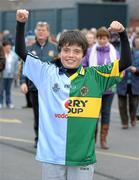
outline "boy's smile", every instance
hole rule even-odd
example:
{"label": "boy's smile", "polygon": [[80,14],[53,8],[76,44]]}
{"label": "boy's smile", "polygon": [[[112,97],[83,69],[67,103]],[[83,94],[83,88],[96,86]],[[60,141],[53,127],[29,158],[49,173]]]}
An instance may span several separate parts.
{"label": "boy's smile", "polygon": [[81,47],[75,44],[76,45],[67,45],[62,47],[60,54],[62,64],[65,68],[72,69],[77,68],[81,63],[83,56],[83,51]]}

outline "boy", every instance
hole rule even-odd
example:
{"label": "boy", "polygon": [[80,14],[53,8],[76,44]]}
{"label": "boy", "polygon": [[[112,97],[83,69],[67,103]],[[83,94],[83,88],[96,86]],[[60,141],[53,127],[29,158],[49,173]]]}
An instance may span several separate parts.
{"label": "boy", "polygon": [[[28,17],[28,11],[24,10],[18,10],[16,17],[17,21],[16,46],[16,52],[25,62],[24,74],[34,82],[38,90],[39,96],[39,136],[36,159],[43,162],[43,170],[42,179],[47,180],[51,179],[54,180],[92,180],[94,172],[94,164],[96,161],[94,136],[96,125],[99,115],[101,104],[101,99],[103,92],[114,84],[119,81],[119,70],[122,71],[130,65],[131,58],[129,45],[127,37],[125,33],[122,35],[121,61],[116,61],[112,64],[105,66],[93,67],[84,69],[81,65],[82,58],[85,56],[88,46],[85,36],[80,31],[70,31],[64,32],[61,36],[58,44],[58,48],[60,53],[60,60],[57,60],[53,63],[43,63],[31,54],[28,54],[25,48],[24,35],[24,27]],[[124,32],[123,25],[116,21],[113,21],[109,29],[115,32]]]}

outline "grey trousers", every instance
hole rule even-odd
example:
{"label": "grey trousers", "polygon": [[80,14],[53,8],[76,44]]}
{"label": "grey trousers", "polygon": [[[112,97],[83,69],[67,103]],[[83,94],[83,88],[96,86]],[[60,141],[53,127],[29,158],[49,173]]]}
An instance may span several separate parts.
{"label": "grey trousers", "polygon": [[52,164],[47,163],[43,163],[42,168],[42,180],[93,180],[94,172],[94,165],[92,164],[93,165],[83,166],[68,166]]}

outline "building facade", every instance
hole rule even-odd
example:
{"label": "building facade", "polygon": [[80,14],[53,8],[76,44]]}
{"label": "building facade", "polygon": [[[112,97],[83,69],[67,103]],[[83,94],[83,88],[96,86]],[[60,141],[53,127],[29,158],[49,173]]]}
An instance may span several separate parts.
{"label": "building facade", "polygon": [[[138,9],[139,5],[139,1],[133,0],[124,0],[120,3],[117,2],[121,0],[116,0],[89,0],[38,0],[24,0],[0,0],[0,32],[8,28],[14,35],[15,31],[16,21],[15,19],[16,9],[28,9],[30,12],[29,20],[26,26],[28,30],[33,30],[35,25],[37,21],[47,21],[50,25],[53,34],[56,34],[64,29],[73,29],[78,28],[80,29],[94,27],[98,27],[102,25],[108,26],[111,21],[116,19],[123,23],[126,26],[130,25],[139,26],[139,13]],[[109,5],[108,9],[102,10],[102,6]],[[101,14],[99,14],[99,9],[101,9]],[[92,18],[90,20],[90,13]],[[81,7],[78,6],[81,5]],[[99,19],[99,21],[96,20]]]}
{"label": "building facade", "polygon": [[[115,3],[120,1],[108,0],[39,0],[39,3],[38,0],[0,0],[0,11],[9,10],[14,10],[19,8],[32,9],[40,9],[63,8],[71,8],[75,7],[77,3],[81,2],[88,3],[86,2],[93,3],[106,3],[111,2]],[[139,18],[139,10],[138,12],[139,6],[139,1],[137,0],[121,0],[121,2],[124,2],[128,4],[129,8],[129,18],[135,18],[135,19]]]}

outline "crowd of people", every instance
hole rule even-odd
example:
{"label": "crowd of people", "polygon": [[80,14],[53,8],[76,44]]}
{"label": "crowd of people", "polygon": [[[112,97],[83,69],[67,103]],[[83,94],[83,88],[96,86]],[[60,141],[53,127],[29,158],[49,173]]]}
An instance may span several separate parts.
{"label": "crowd of people", "polygon": [[[48,22],[37,22],[34,31],[30,32],[25,35],[25,24],[28,19],[29,13],[25,10],[18,10],[16,17],[17,22],[15,43],[10,36],[1,38],[2,43],[0,47],[0,111],[5,107],[13,109],[14,107],[11,95],[13,80],[20,80],[20,89],[25,94],[26,102],[25,108],[32,108],[34,117],[34,148],[37,148],[37,160],[43,162],[43,171],[42,180],[48,180],[51,176],[55,180],[57,175],[62,180],[68,179],[93,180],[94,164],[96,162],[95,151],[95,142],[96,144],[99,128],[100,130],[100,148],[107,150],[109,147],[107,143],[107,138],[110,127],[112,102],[115,94],[117,94],[118,100],[118,105],[121,121],[122,129],[128,129],[130,126],[135,127],[139,114],[139,108],[138,104],[139,100],[139,30],[125,29],[123,25],[117,21],[113,21],[108,29],[103,26],[97,29],[95,28],[80,30],[65,30],[56,37],[51,34]],[[85,166],[86,172],[83,175],[80,166]],[[55,103],[56,109],[53,108]]]}

